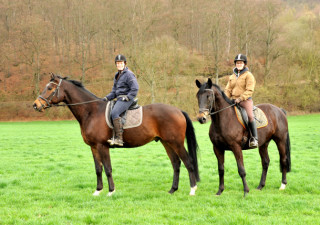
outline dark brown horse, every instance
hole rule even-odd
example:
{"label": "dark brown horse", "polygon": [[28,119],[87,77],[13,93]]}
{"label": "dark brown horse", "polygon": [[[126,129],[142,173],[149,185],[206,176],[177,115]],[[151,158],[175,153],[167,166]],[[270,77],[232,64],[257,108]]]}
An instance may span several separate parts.
{"label": "dark brown horse", "polygon": [[[33,106],[36,110],[40,111],[64,101],[80,124],[81,132],[84,142],[90,146],[94,160],[97,178],[97,187],[94,195],[99,195],[103,188],[102,173],[104,167],[109,186],[109,197],[115,190],[115,188],[112,176],[112,169],[108,141],[112,136],[112,131],[106,124],[105,116],[106,102],[96,96],[83,87],[82,82],[71,80],[52,74],[51,79],[41,94],[35,101]],[[191,188],[190,195],[194,195],[197,187],[196,183],[199,179],[197,156],[197,149],[198,147],[192,123],[188,115],[175,107],[163,104],[152,104],[143,106],[143,121],[141,125],[135,128],[125,129],[123,135],[126,148],[142,146],[154,140],[160,140],[165,148],[173,167],[173,183],[169,193],[174,193],[178,188],[181,159],[189,172],[190,184]],[[189,153],[185,150],[184,141],[186,137]]]}
{"label": "dark brown horse", "polygon": [[[202,84],[196,79],[196,84],[199,89],[197,96],[199,107],[198,121],[202,124],[206,122],[206,116],[211,115],[211,124],[209,134],[218,163],[219,179],[219,191],[215,194],[220,195],[224,190],[224,160],[225,150],[231,150],[233,153],[237,162],[238,172],[242,180],[244,188],[244,196],[250,191],[245,178],[246,174],[243,159],[242,150],[248,149],[248,143],[244,141],[248,135],[248,130],[243,127],[237,119],[235,111],[232,107],[233,103],[225,94],[218,85],[212,83],[212,80],[209,78],[207,83]],[[268,121],[268,125],[258,129],[259,151],[262,164],[262,173],[260,183],[257,189],[261,190],[265,185],[268,167],[270,160],[268,154],[268,146],[270,141],[274,140],[278,149],[280,157],[280,169],[282,173],[282,183],[280,189],[285,189],[287,182],[286,177],[286,173],[290,171],[291,167],[290,152],[290,142],[288,130],[288,124],[285,113],[279,108],[270,104],[260,104],[256,106],[261,109],[266,115]]]}

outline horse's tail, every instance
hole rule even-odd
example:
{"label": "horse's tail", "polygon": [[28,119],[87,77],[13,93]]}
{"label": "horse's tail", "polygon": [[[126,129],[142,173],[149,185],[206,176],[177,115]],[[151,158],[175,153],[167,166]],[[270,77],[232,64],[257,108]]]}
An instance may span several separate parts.
{"label": "horse's tail", "polygon": [[[286,144],[286,171],[289,172],[291,171],[291,146],[290,141],[289,132],[287,133]],[[287,115],[286,111],[282,108],[280,109],[285,113],[283,114]],[[282,173],[283,168],[280,168],[281,170]]]}
{"label": "horse's tail", "polygon": [[287,166],[286,171],[289,172],[291,171],[291,158],[290,154],[291,156],[290,150],[291,152],[291,146],[290,141],[289,132],[287,133],[286,146],[286,168]]}
{"label": "horse's tail", "polygon": [[187,125],[186,130],[186,135],[188,150],[190,158],[191,156],[193,166],[194,168],[196,179],[198,181],[200,181],[198,166],[197,153],[198,149],[198,145],[195,134],[193,125],[191,120],[186,112],[182,111],[183,115],[185,116]]}

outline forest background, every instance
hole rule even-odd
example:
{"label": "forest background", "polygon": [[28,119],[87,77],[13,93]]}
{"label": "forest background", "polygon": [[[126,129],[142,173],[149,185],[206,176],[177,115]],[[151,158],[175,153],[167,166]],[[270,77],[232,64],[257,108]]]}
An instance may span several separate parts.
{"label": "forest background", "polygon": [[53,108],[42,114],[35,112],[32,108],[32,103],[50,79],[49,71],[84,83],[85,87],[99,97],[103,97],[111,91],[115,72],[114,57],[120,53],[127,57],[128,67],[136,74],[140,87],[138,98],[141,105],[159,102],[174,105],[189,113],[193,119],[198,109],[196,97],[195,78],[205,82],[210,77],[223,88],[234,66],[233,59],[239,53],[246,54],[249,60],[248,65],[257,80],[257,84],[254,99],[255,104],[264,103],[272,103],[287,110],[290,114],[316,112],[320,112],[320,3],[315,0],[182,0],[119,0],[115,1],[105,0],[85,1],[81,0],[0,0],[0,121],[22,120],[73,119],[72,115],[67,108]]}

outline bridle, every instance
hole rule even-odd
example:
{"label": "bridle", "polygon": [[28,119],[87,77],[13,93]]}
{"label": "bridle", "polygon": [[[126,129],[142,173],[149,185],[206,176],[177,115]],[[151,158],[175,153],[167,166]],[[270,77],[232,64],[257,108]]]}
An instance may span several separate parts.
{"label": "bridle", "polygon": [[51,93],[47,99],[40,95],[37,97],[43,100],[47,103],[47,105],[43,105],[41,101],[39,101],[41,105],[41,108],[40,106],[39,110],[49,108],[53,106],[51,105],[55,105],[51,103],[53,97],[57,94],[58,99],[59,97],[59,89],[62,82],[62,79],[60,79],[58,84],[52,81],[47,84],[49,85],[50,83],[53,84],[57,85],[56,89]]}
{"label": "bridle", "polygon": [[224,110],[234,106],[235,105],[237,104],[235,103],[230,105],[217,111],[211,112],[213,107],[215,108],[215,97],[212,89],[205,89],[205,91],[210,91],[212,94],[212,100],[211,100],[209,109],[207,108],[199,108],[199,112],[202,113],[208,112],[209,115],[213,115],[218,113]]}
{"label": "bridle", "polygon": [[57,98],[59,98],[59,89],[61,85],[63,79],[60,78],[59,82],[58,84],[52,81],[47,84],[49,85],[51,83],[57,85],[56,89],[51,93],[47,99],[40,95],[37,97],[43,100],[47,103],[47,105],[43,105],[41,101],[39,101],[41,105],[42,106],[38,109],[39,111],[43,109],[49,108],[53,106],[57,107],[62,106],[73,106],[78,105],[85,104],[93,102],[100,101],[100,99],[96,99],[94,100],[77,103],[69,104],[52,104],[52,99],[57,93]]}

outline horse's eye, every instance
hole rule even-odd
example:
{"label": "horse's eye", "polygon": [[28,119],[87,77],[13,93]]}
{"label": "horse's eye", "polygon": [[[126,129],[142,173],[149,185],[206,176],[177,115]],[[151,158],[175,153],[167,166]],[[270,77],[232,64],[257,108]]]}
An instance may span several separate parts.
{"label": "horse's eye", "polygon": [[52,91],[52,87],[48,87],[49,92],[51,89]]}

